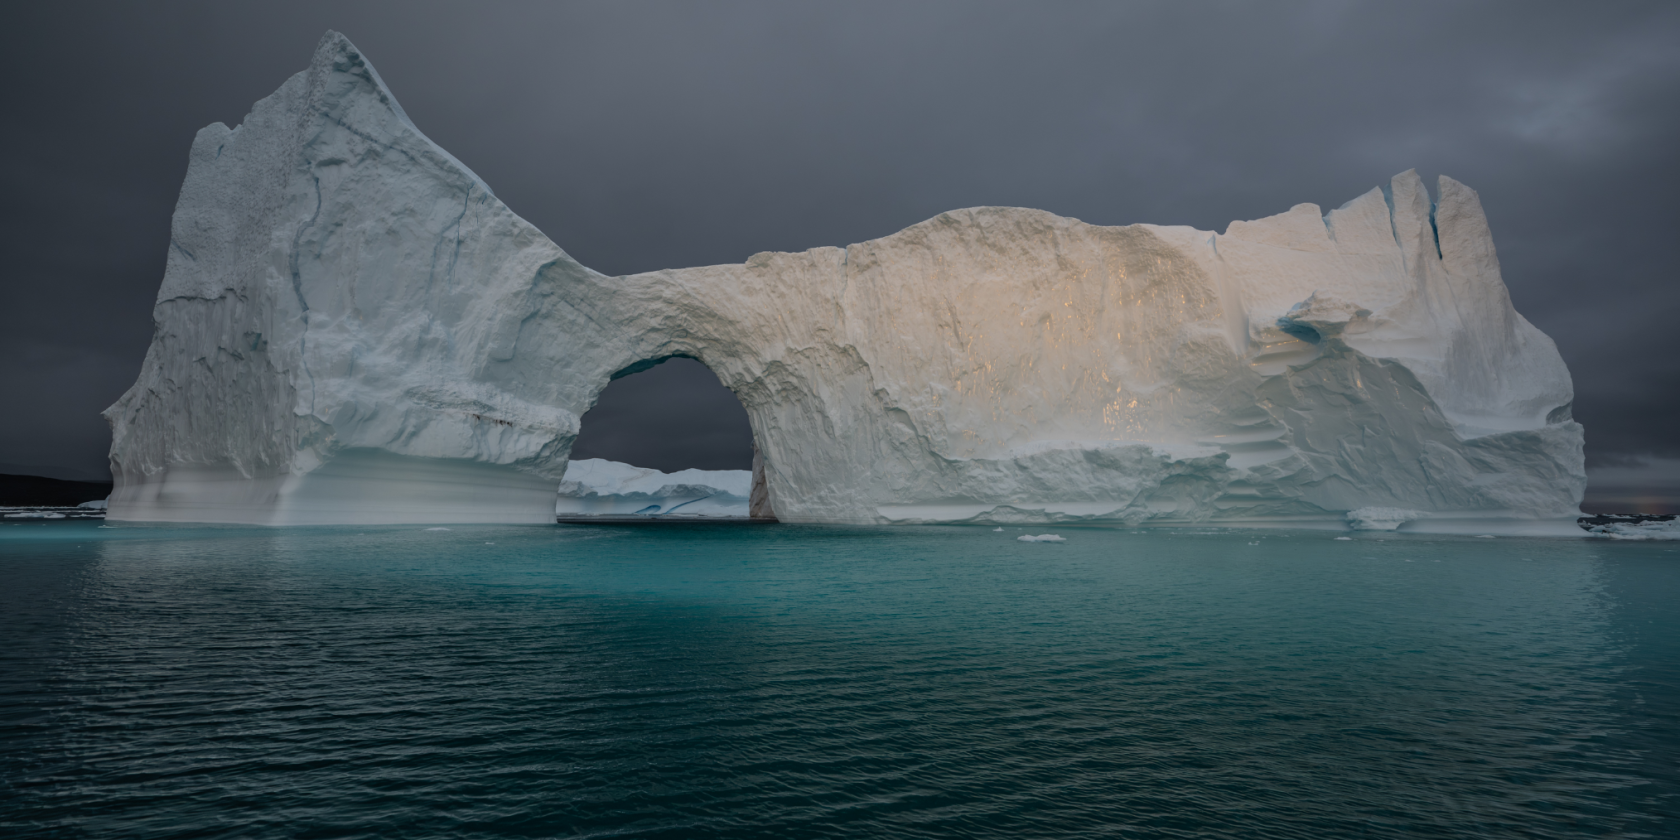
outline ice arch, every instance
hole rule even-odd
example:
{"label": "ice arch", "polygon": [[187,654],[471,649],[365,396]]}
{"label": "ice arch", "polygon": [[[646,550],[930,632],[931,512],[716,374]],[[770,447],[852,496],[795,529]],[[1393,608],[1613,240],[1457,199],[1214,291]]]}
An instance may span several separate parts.
{"label": "ice arch", "polygon": [[580,421],[580,427],[559,492],[557,514],[561,522],[634,521],[699,521],[776,522],[749,421],[740,402],[701,361],[685,357],[672,357],[639,363],[619,372]]}
{"label": "ice arch", "polygon": [[1568,417],[1573,385],[1553,343],[1512,309],[1476,193],[1444,177],[1435,202],[1414,172],[1326,214],[1309,204],[1217,234],[1184,227],[1100,227],[1030,209],[978,208],[949,212],[877,241],[797,253],[759,253],[745,263],[608,277],[584,267],[505,207],[473,173],[417,131],[363,56],[342,35],[328,33],[312,61],[233,129],[214,124],[197,135],[174,221],[153,343],[137,384],[106,412],[114,430],[112,518],[260,522],[547,521],[580,416],[614,373],[648,359],[679,355],[701,359],[743,402],[761,447],[768,493],[781,520],[836,522],[1033,521],[1292,523],[1394,522],[1435,529],[1566,528],[1584,489],[1581,427]]}
{"label": "ice arch", "polygon": [[569,456],[573,459],[607,459],[670,472],[683,469],[720,470],[750,470],[752,443],[751,425],[739,400],[702,362],[678,356],[617,374],[586,413],[580,417],[580,431]]}

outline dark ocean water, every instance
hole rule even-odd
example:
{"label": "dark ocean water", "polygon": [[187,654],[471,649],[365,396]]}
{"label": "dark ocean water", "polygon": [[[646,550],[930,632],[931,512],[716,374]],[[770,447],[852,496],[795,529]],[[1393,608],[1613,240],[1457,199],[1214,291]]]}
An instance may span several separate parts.
{"label": "dark ocean water", "polygon": [[645,527],[194,529],[61,523],[0,525],[0,835],[11,837],[719,837],[1519,838],[1680,836],[1680,545],[1588,541],[1171,532],[1060,529],[1066,544],[1028,544],[985,528]]}

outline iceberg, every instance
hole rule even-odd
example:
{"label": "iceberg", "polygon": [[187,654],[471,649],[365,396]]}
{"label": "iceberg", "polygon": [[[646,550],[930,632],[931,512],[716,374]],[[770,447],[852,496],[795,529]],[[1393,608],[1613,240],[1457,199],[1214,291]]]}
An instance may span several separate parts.
{"label": "iceberg", "polygon": [[1214,233],[1181,226],[1099,226],[1037,210],[992,206],[955,210],[869,243],[753,256],[744,263],[608,277],[583,266],[497,200],[489,186],[415,127],[365,57],[344,36],[328,32],[308,67],[255,106],[240,126],[211,125],[197,134],[176,210],[150,348],[136,384],[105,412],[113,430],[111,520],[325,523],[553,522],[557,505],[620,504],[567,474],[580,419],[610,380],[674,356],[701,360],[742,400],[757,444],[748,508],[785,522],[1190,524],[1348,528],[1350,511],[1404,510],[1403,530],[1583,534],[1574,524],[1585,483],[1582,427],[1571,418],[1572,380],[1552,341],[1513,309],[1477,193],[1443,175],[1434,194],[1410,171],[1326,213],[1311,203]]}
{"label": "iceberg", "polygon": [[591,517],[669,519],[715,518],[751,519],[750,500],[753,473],[746,470],[708,470],[689,469],[670,473],[602,459],[571,460],[559,488],[556,515],[566,520],[586,520]]}
{"label": "iceberg", "polygon": [[1623,540],[1680,540],[1680,518],[1673,515],[1601,515],[1580,520],[1581,526],[1596,537]]}

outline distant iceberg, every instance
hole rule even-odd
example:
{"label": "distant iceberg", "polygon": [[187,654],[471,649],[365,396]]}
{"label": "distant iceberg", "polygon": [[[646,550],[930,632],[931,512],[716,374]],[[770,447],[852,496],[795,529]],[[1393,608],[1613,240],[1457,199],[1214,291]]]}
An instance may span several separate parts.
{"label": "distant iceberg", "polygon": [[1680,540],[1680,517],[1670,516],[1598,516],[1582,522],[1584,528],[1595,536],[1621,540]]}
{"label": "distant iceberg", "polygon": [[639,517],[651,519],[748,518],[752,475],[748,470],[706,470],[690,469],[669,473],[603,459],[584,459],[570,462],[559,488],[556,515],[563,519],[590,517]]}

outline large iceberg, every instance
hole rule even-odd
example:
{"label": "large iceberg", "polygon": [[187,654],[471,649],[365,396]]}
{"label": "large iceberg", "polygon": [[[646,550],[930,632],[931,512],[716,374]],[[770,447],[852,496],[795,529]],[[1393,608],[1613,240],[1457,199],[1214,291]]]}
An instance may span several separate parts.
{"label": "large iceberg", "polygon": [[487,185],[413,126],[371,65],[344,36],[328,32],[309,67],[256,106],[240,127],[211,126],[198,133],[177,208],[152,343],[138,382],[106,413],[113,429],[111,519],[275,523],[390,522],[550,522],[580,418],[611,379],[677,355],[702,360],[743,402],[759,449],[752,504],[783,521],[865,523],[988,522],[1346,526],[1381,508],[1404,530],[1570,532],[1585,483],[1582,427],[1571,419],[1572,381],[1552,341],[1512,309],[1477,193],[1443,176],[1434,201],[1414,171],[1325,214],[1311,203],[1216,233],[1177,226],[1098,226],[1036,210],[988,207],[951,211],[879,240],[796,253],[759,253],[745,263],[606,277],[583,266],[497,200]]}

